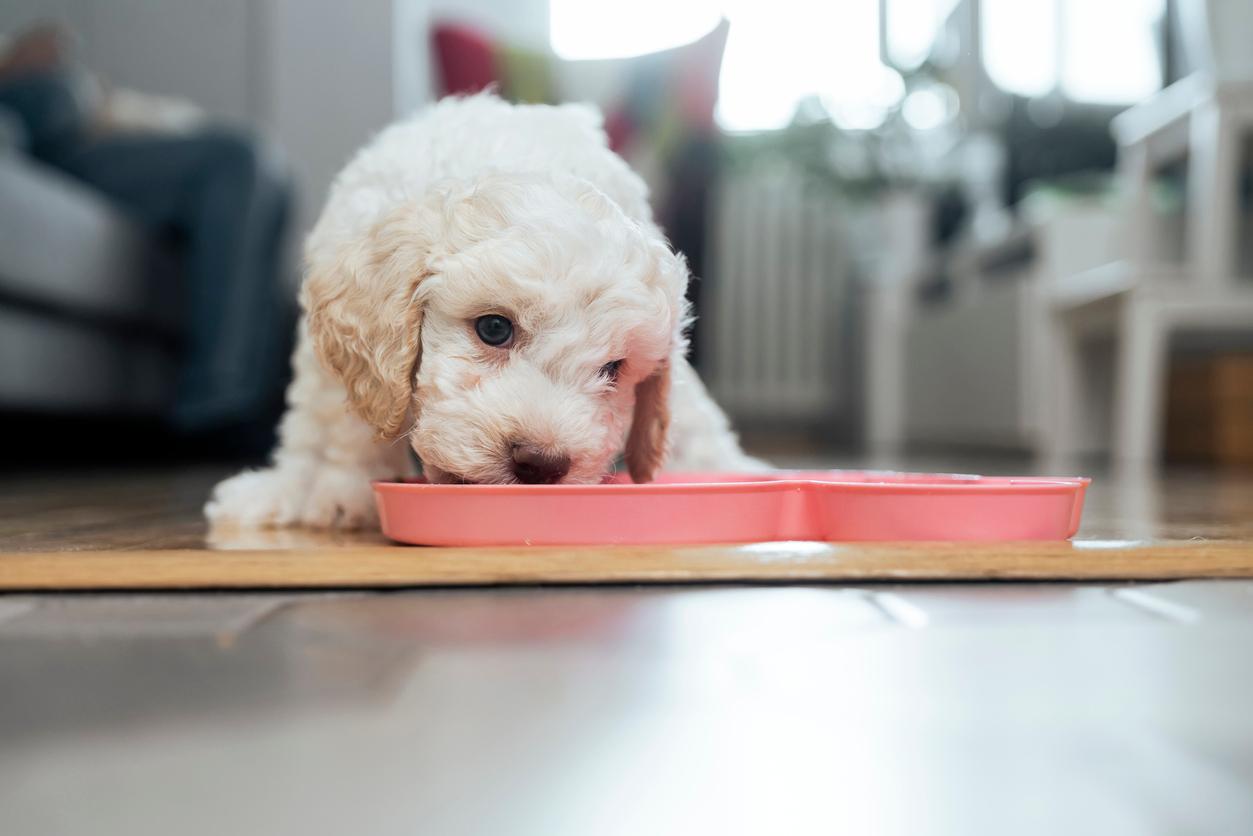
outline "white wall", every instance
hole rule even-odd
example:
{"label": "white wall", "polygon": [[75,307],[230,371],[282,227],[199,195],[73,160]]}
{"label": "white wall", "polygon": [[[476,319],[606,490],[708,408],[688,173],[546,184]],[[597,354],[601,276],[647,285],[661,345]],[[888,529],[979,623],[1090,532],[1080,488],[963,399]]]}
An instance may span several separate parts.
{"label": "white wall", "polygon": [[331,180],[356,149],[394,117],[394,65],[391,0],[348,3],[341,0],[268,0],[263,74],[267,85],[262,123],[285,150],[298,176],[302,221],[311,223],[324,199]]}
{"label": "white wall", "polygon": [[81,38],[81,58],[97,73],[121,86],[190,99],[217,116],[236,121],[254,121],[259,114],[255,93],[256,49],[249,39],[255,21],[257,4],[252,0],[213,0],[209,3],[187,0],[0,0],[0,32],[11,34],[37,21],[60,20]]}

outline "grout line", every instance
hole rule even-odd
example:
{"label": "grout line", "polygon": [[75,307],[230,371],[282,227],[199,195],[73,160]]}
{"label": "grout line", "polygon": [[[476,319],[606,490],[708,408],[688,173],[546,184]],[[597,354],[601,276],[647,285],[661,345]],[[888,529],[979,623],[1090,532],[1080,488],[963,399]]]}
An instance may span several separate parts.
{"label": "grout line", "polygon": [[1121,602],[1148,613],[1157,618],[1181,624],[1192,624],[1201,620],[1200,612],[1191,607],[1169,601],[1132,587],[1125,587],[1111,590],[1110,595]]}
{"label": "grout line", "polygon": [[920,629],[927,626],[929,619],[925,611],[896,594],[887,592],[870,592],[871,600],[885,616],[898,625],[913,629]]}

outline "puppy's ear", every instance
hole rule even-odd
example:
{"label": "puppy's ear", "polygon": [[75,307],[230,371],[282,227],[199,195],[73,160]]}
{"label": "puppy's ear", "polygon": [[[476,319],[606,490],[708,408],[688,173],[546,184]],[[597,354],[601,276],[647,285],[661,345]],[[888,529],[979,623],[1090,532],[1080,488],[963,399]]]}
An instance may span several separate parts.
{"label": "puppy's ear", "polygon": [[363,240],[319,241],[316,231],[309,244],[308,271],[301,297],[307,314],[308,330],[319,359],[346,387],[350,407],[384,438],[394,438],[402,433],[411,408],[413,379],[419,362],[422,309],[416,297],[418,285],[428,274],[435,214],[422,205],[397,208],[382,218]]}
{"label": "puppy's ear", "polygon": [[625,460],[633,482],[640,483],[652,481],[664,462],[668,453],[670,416],[669,405],[670,379],[670,365],[668,361],[658,367],[651,375],[636,385],[634,414],[626,445]]}

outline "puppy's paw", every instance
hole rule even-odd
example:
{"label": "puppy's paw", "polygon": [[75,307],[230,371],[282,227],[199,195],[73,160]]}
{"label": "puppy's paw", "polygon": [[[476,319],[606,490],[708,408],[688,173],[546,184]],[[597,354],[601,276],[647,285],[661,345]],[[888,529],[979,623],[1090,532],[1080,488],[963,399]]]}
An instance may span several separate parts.
{"label": "puppy's paw", "polygon": [[359,469],[332,465],[320,462],[296,462],[288,461],[270,469],[243,472],[219,484],[205,508],[206,515],[213,527],[272,528],[301,525],[313,528],[361,529],[377,527],[377,516],[369,474]]}
{"label": "puppy's paw", "polygon": [[370,474],[359,469],[323,464],[313,474],[299,514],[299,523],[311,527],[351,530],[378,527],[378,520]]}
{"label": "puppy's paw", "polygon": [[299,522],[309,487],[308,474],[311,469],[288,465],[255,471],[245,471],[218,484],[205,508],[206,517],[213,526],[234,526],[250,528],[287,526]]}

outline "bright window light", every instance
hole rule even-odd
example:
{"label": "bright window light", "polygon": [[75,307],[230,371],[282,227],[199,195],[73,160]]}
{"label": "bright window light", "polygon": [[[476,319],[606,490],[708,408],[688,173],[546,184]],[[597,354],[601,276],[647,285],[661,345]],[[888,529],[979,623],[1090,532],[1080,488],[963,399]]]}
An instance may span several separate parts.
{"label": "bright window light", "polygon": [[883,115],[901,96],[900,79],[880,64],[878,44],[878,0],[844,0],[840,2],[814,2],[810,0],[775,0],[767,3],[754,0],[741,0],[726,5],[731,26],[722,76],[718,118],[722,127],[736,132],[781,128],[789,123],[800,100],[817,94],[836,118],[850,128],[873,128],[882,121]]}
{"label": "bright window light", "polygon": [[562,58],[573,60],[617,58],[656,52],[691,42],[715,27],[721,18],[721,3],[716,0],[633,0],[629,2],[607,2],[603,0],[550,0],[550,40],[554,52]]}
{"label": "bright window light", "polygon": [[723,65],[717,118],[723,128],[732,131],[756,131],[784,127],[790,122],[800,101],[818,95],[841,123],[850,128],[874,128],[904,93],[899,76],[880,64],[878,50],[878,0],[845,0],[822,2],[811,0],[633,0],[552,0],[550,19],[552,46],[559,55],[574,59],[621,57],[655,51],[690,41],[713,28],[721,16],[729,19],[731,26]]}
{"label": "bright window light", "polygon": [[1062,91],[1069,97],[1081,101],[1109,103],[1125,103],[1140,100],[1161,87],[1161,69],[1157,49],[1155,27],[1163,12],[1164,0],[1069,0],[1065,3],[1062,27],[1063,50],[1061,80]]}
{"label": "bright window light", "polygon": [[[1059,76],[1057,60],[1057,0],[983,0],[981,8],[981,38],[984,64],[991,80],[1004,91],[1026,96],[1037,96],[1049,93],[1057,87]],[[1089,2],[1102,2],[1106,0],[1089,0]]]}
{"label": "bright window light", "polygon": [[982,47],[985,66],[992,81],[1005,91],[1025,96],[1039,96],[1060,90],[1068,98],[1084,102],[1131,103],[1146,97],[1161,85],[1161,69],[1157,49],[1155,27],[1163,12],[1164,0],[982,0]]}
{"label": "bright window light", "polygon": [[[624,58],[681,45],[706,34],[724,15],[732,23],[722,70],[718,120],[729,131],[770,130],[788,125],[802,99],[817,95],[840,125],[854,130],[877,127],[905,93],[899,75],[879,62],[878,0],[618,0],[550,0],[551,46],[564,59]],[[981,0],[981,37],[984,65],[991,80],[1005,91],[1034,97],[1058,91],[1080,101],[1119,103],[1139,100],[1160,86],[1160,68],[1153,29],[1162,12],[1164,0]],[[942,19],[952,11],[955,0],[888,0],[888,47],[899,66],[914,67],[925,58]],[[929,125],[936,117],[936,103],[922,96],[909,106],[911,121]]]}
{"label": "bright window light", "polygon": [[957,0],[887,0],[887,28],[886,47],[893,64],[908,70],[918,67],[929,55],[942,22],[953,10]]}

